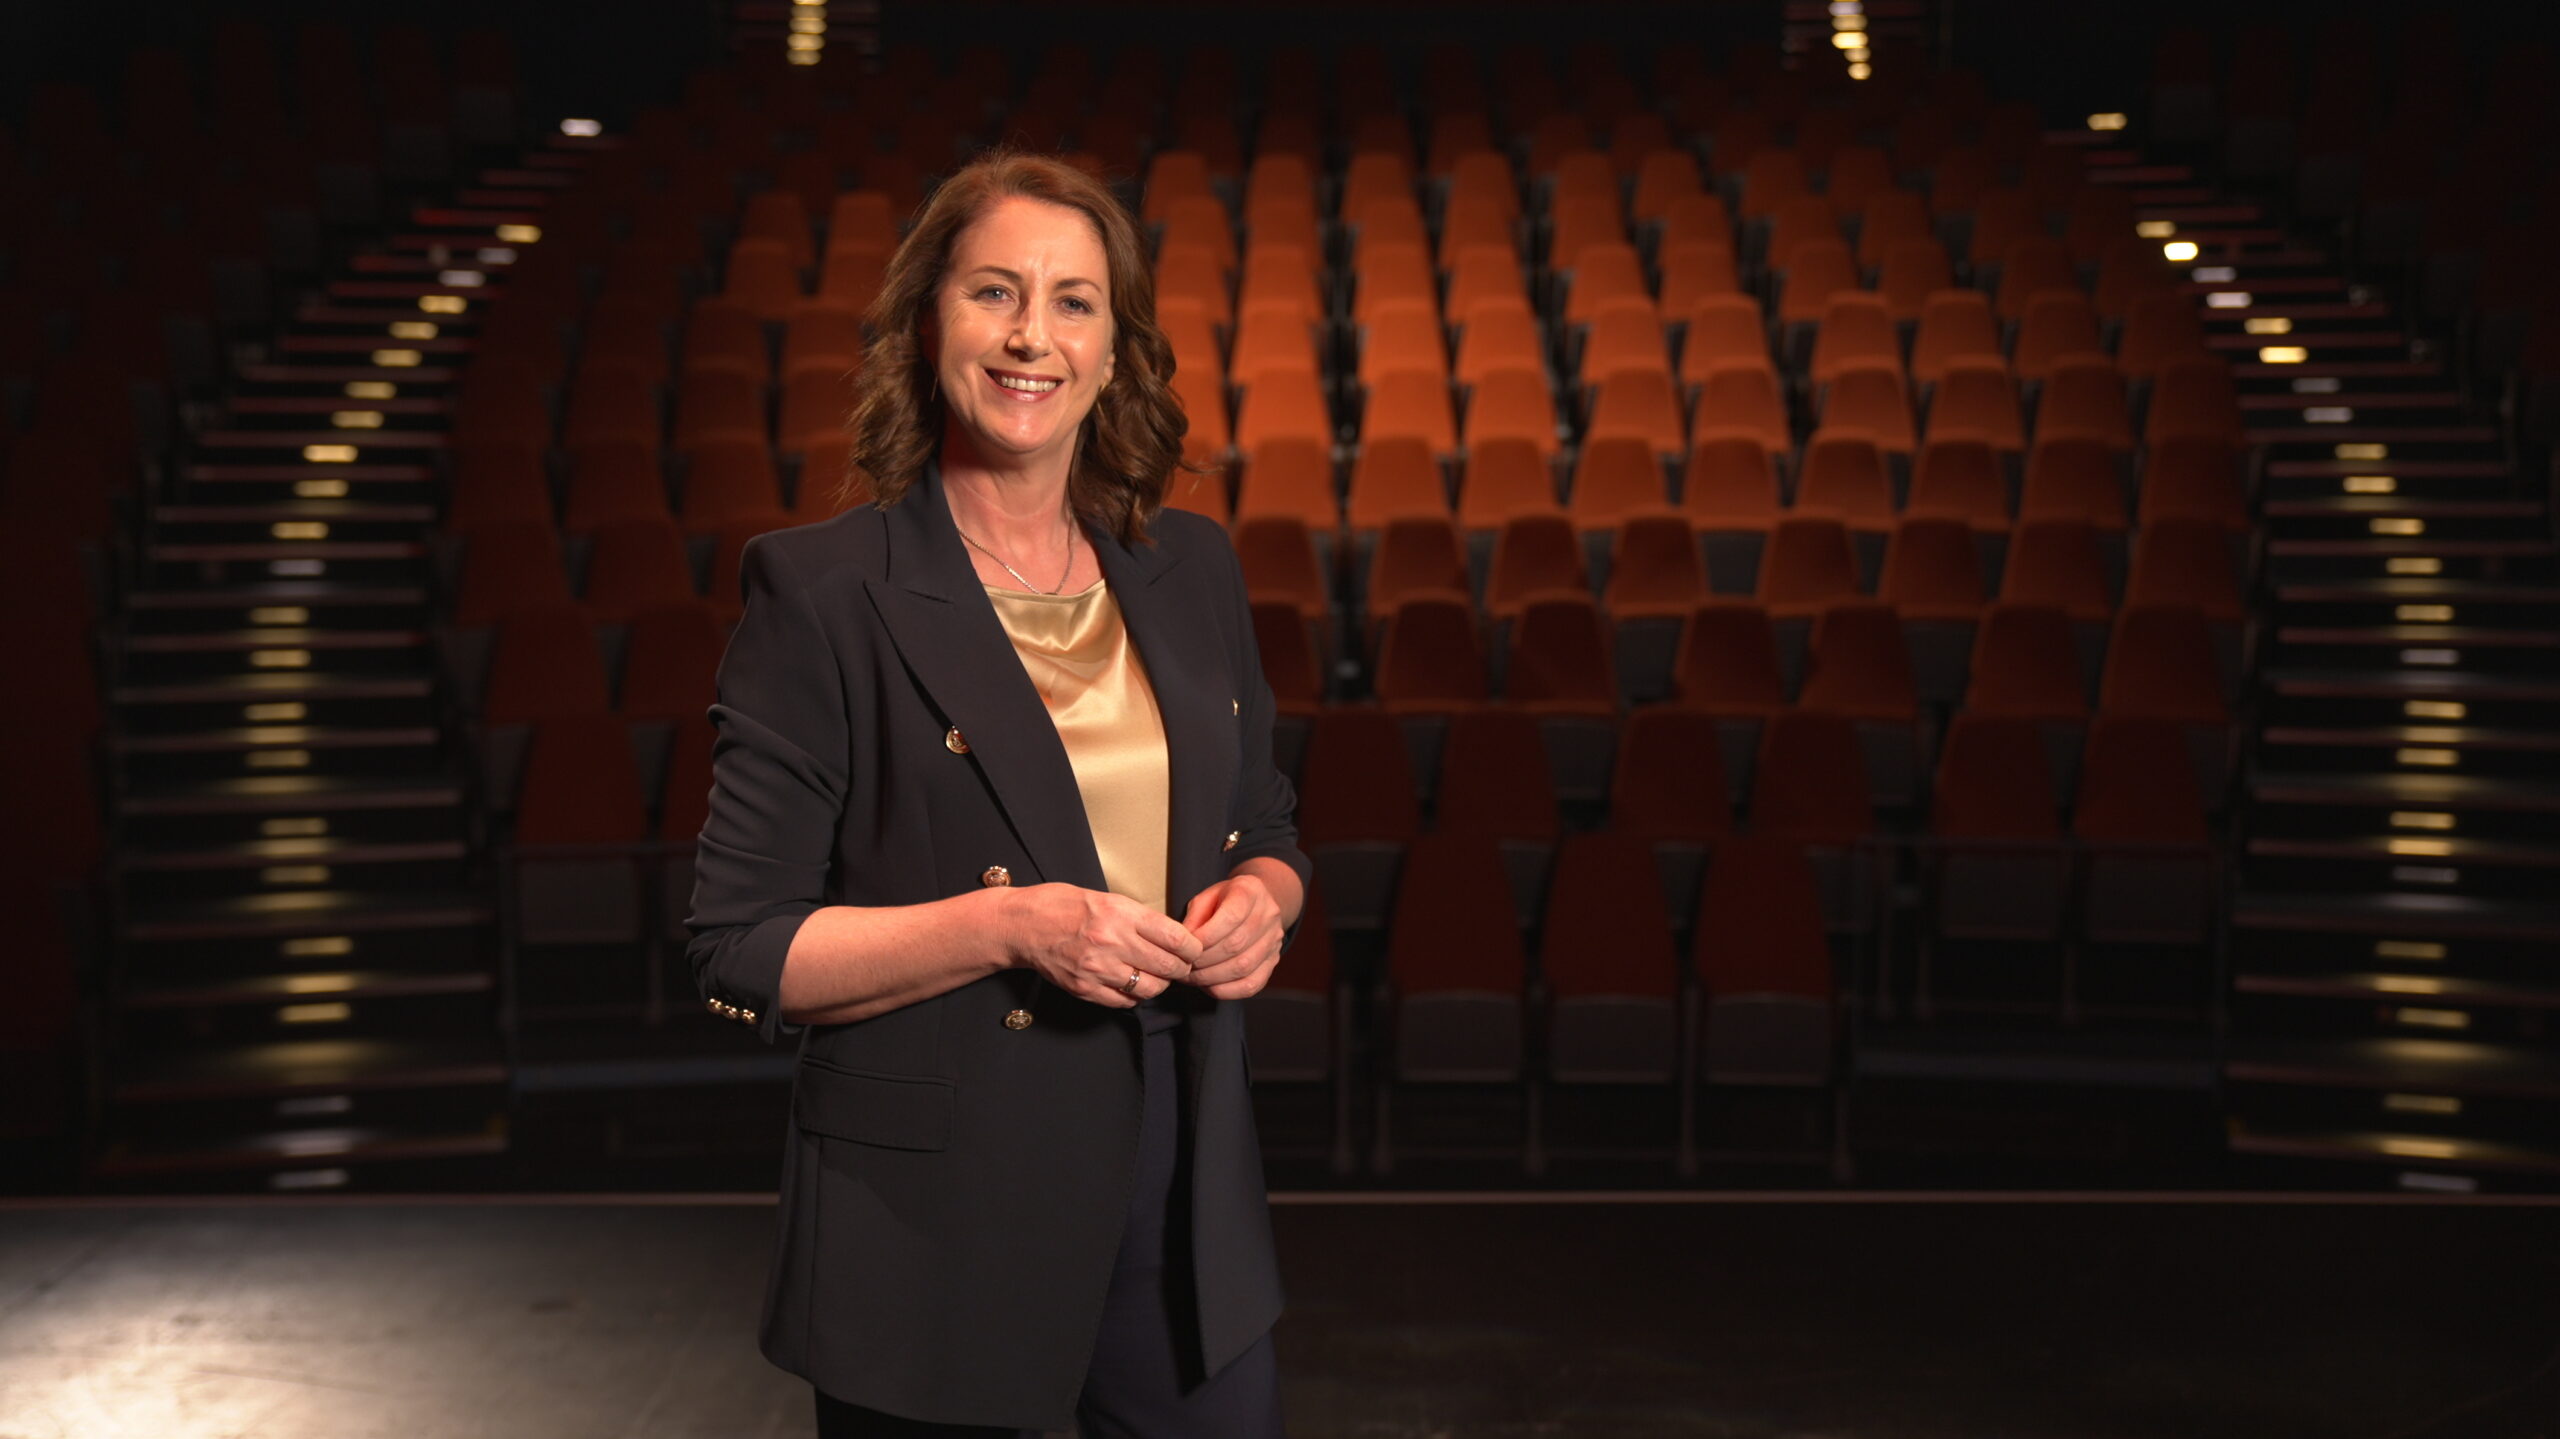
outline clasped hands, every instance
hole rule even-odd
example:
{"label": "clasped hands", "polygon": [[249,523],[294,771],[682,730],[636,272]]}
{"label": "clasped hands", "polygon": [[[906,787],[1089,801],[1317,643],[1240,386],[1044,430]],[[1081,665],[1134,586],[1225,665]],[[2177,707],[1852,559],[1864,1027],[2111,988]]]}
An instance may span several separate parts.
{"label": "clasped hands", "polygon": [[1194,985],[1221,999],[1244,999],[1263,989],[1279,955],[1284,925],[1280,905],[1261,876],[1239,871],[1198,892],[1180,922],[1118,894],[1061,883],[1027,886],[1013,892],[1025,911],[1016,954],[1053,984],[1091,1003],[1128,1009],[1178,983]]}

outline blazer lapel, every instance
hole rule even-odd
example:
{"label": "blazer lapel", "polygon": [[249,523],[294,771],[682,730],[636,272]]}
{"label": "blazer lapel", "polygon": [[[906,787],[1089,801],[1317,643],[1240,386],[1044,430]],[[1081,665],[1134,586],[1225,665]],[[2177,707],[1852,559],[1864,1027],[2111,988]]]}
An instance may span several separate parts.
{"label": "blazer lapel", "polygon": [[884,574],[865,583],[902,659],[950,726],[957,728],[1042,880],[1106,887],[1073,769],[1048,713],[983,590],[949,513],[937,467],[931,467],[885,515],[888,563]]}

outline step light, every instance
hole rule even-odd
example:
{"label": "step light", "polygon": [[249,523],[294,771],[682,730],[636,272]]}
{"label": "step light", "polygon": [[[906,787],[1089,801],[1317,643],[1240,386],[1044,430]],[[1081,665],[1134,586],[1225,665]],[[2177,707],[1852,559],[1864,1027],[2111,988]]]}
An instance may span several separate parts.
{"label": "step light", "polygon": [[2380,536],[2404,537],[2422,535],[2425,531],[2424,520],[2414,517],[2377,517],[2368,522],[2370,533]]}
{"label": "step light", "polygon": [[495,237],[502,242],[513,245],[535,244],[541,240],[542,232],[539,226],[527,224],[505,224],[496,227]]}
{"label": "step light", "polygon": [[2336,394],[2343,388],[2340,379],[2333,376],[2300,377],[2291,382],[2291,391],[2296,394]]}
{"label": "step light", "polygon": [[358,457],[357,446],[343,444],[311,444],[303,447],[302,456],[307,463],[352,464]]}
{"label": "step light", "polygon": [[2163,244],[2162,251],[2164,258],[2174,263],[2182,263],[2194,261],[2200,253],[2200,247],[2193,241],[2177,240]]}
{"label": "step light", "polygon": [[2456,612],[2454,606],[2437,604],[2406,604],[2395,607],[2395,618],[2401,623],[2427,623],[2432,624],[2451,623],[2455,618]]}
{"label": "step light", "polygon": [[[321,836],[329,833],[326,817],[283,817],[264,820],[259,828],[261,836],[272,838]],[[269,722],[300,721],[307,718],[305,705],[297,702],[290,704],[249,706],[250,719]]]}
{"label": "step light", "polygon": [[2402,1006],[2391,1009],[2391,1018],[2397,1023],[2418,1027],[2452,1030],[2464,1030],[2470,1027],[2471,1017],[2467,1011],[2436,1008]]}
{"label": "step light", "polygon": [[331,419],[334,427],[342,429],[381,429],[384,419],[383,412],[376,410],[345,410],[332,412]]}
{"label": "step light", "polygon": [[2250,307],[2254,302],[2254,296],[2248,291],[2217,291],[2206,294],[2205,301],[2209,309],[2238,309]]}
{"label": "step light", "polygon": [[2452,1141],[2401,1136],[2387,1136],[2380,1142],[2384,1152],[2399,1157],[2451,1160],[2459,1156],[2458,1146]]}
{"label": "step light", "polygon": [[2385,939],[2375,943],[2376,958],[2436,962],[2447,958],[2447,946],[2440,942]]}
{"label": "step light", "polygon": [[307,649],[289,649],[266,649],[250,651],[248,657],[250,666],[255,669],[307,669],[311,662],[311,652]]}
{"label": "step light", "polygon": [[2405,665],[2442,667],[2459,665],[2460,661],[2460,651],[2452,648],[2429,647],[2403,649],[2400,653],[2400,662]]}
{"label": "step light", "polygon": [[2459,744],[2464,734],[2459,728],[2447,726],[2410,726],[2404,728],[2403,737],[2406,742],[2430,744]]}
{"label": "step light", "polygon": [[281,626],[300,626],[308,623],[310,613],[307,607],[291,606],[255,607],[249,611],[249,623],[258,626],[276,625]]}
{"label": "step light", "polygon": [[2469,1194],[2478,1192],[2478,1181],[2468,1176],[2417,1171],[2404,1171],[2395,1176],[2395,1182],[2400,1189],[2444,1193]]}
{"label": "step light", "polygon": [[396,398],[398,393],[396,384],[386,381],[349,381],[343,388],[344,395],[349,399],[378,401]]}
{"label": "step light", "polygon": [[2427,747],[2404,747],[2395,752],[2395,762],[2405,767],[2447,768],[2456,766],[2459,762],[2458,752],[2450,749]]}
{"label": "step light", "polygon": [[276,1012],[276,1018],[280,1023],[296,1024],[345,1023],[352,1017],[352,1008],[347,1002],[328,1002],[282,1006]]}
{"label": "step light", "polygon": [[2166,240],[2176,236],[2176,222],[2165,220],[2139,221],[2135,227],[2135,233],[2139,238]]}
{"label": "step light", "polygon": [[2191,273],[2191,279],[2199,283],[2222,284],[2233,282],[2237,277],[2236,268],[2229,266],[2199,267]]}
{"label": "step light", "polygon": [[2118,112],[2103,112],[2089,115],[2086,121],[2087,128],[2096,131],[2120,131],[2126,128],[2127,118],[2125,114]]}
{"label": "step light", "polygon": [[2292,333],[2293,323],[2289,317],[2279,316],[2250,317],[2244,320],[2244,333],[2256,335],[2279,335]]}
{"label": "step light", "polygon": [[823,13],[795,14],[788,22],[790,34],[824,35],[828,21]]}
{"label": "step light", "polygon": [[270,527],[271,537],[280,541],[322,541],[328,538],[330,531],[329,523],[318,521],[281,521],[272,523]]}
{"label": "step light", "polygon": [[351,489],[345,480],[297,480],[293,492],[297,498],[312,499],[341,499],[348,496]]}
{"label": "step light", "polygon": [[2463,1112],[2463,1101],[2454,1096],[2401,1093],[2387,1093],[2382,1098],[2382,1108],[2388,1112],[2457,1116]]}
{"label": "step light", "polygon": [[457,315],[467,313],[468,303],[464,297],[453,295],[429,294],[418,296],[418,307],[421,311],[429,313]]}
{"label": "step light", "polygon": [[2432,976],[2386,974],[2375,977],[2375,988],[2380,992],[2417,995],[2440,995],[2445,992],[2445,982],[2440,978]]}
{"label": "step light", "polygon": [[2386,560],[2386,573],[2394,575],[2421,576],[2434,576],[2442,573],[2443,561],[2436,557],[2415,556],[2411,557],[2391,557]]}
{"label": "step light", "polygon": [[438,275],[438,283],[455,288],[477,288],[485,285],[485,276],[482,272],[470,270],[449,269],[440,271]]}
{"label": "step light", "polygon": [[2459,882],[2460,871],[2454,868],[2443,867],[2395,866],[2390,870],[2390,878],[2395,884],[2418,885],[2452,885]]}
{"label": "step light", "polygon": [[2343,478],[2342,487],[2346,494],[2388,494],[2396,492],[2396,477],[2388,475],[2351,475]]}
{"label": "step light", "polygon": [[481,247],[476,253],[477,258],[483,265],[494,266],[511,265],[517,260],[517,252],[512,248],[501,246]]}
{"label": "step light", "polygon": [[314,558],[301,559],[280,559],[269,562],[267,572],[272,576],[296,578],[314,578],[326,575],[326,561]]}
{"label": "step light", "polygon": [[406,368],[418,366],[421,362],[421,353],[413,349],[392,348],[374,350],[369,359],[376,368]]}
{"label": "step light", "polygon": [[2462,702],[2427,700],[2409,700],[2404,703],[2404,716],[2414,719],[2444,720],[2459,721],[2467,718],[2467,705]]}
{"label": "step light", "polygon": [[294,1134],[277,1140],[277,1152],[296,1158],[322,1157],[350,1152],[354,1147],[354,1141],[342,1132]]}
{"label": "step light", "polygon": [[[2452,841],[2440,839],[2404,837],[2392,837],[2386,842],[2390,854],[2411,857],[2450,857]],[[2438,992],[2428,989],[2408,992]]]}
{"label": "step light", "polygon": [[[2317,424],[2336,424],[2353,422],[2356,412],[2352,407],[2340,406],[2316,406],[2305,408],[2304,415],[2307,422]],[[2301,357],[2305,353],[2297,347],[2288,352]]]}
{"label": "step light", "polygon": [[254,770],[277,770],[308,769],[312,763],[311,751],[300,749],[268,749],[251,751],[245,756],[246,768]]}
{"label": "step light", "polygon": [[261,870],[261,882],[271,885],[324,885],[329,882],[331,868],[324,865],[294,865],[290,866],[268,866]]}
{"label": "step light", "polygon": [[2308,358],[2306,348],[2295,346],[2261,347],[2257,353],[2258,360],[2265,364],[2303,364]]}
{"label": "step light", "polygon": [[602,132],[602,126],[597,120],[586,118],[564,118],[560,123],[560,133],[566,136],[583,138],[599,136]]}
{"label": "step light", "polygon": [[435,323],[420,321],[395,321],[386,326],[390,337],[396,339],[422,341],[438,338],[439,330]]}
{"label": "step light", "polygon": [[2390,453],[2387,444],[2372,442],[2352,442],[2337,444],[2333,450],[2334,459],[2358,461],[2387,459]]}
{"label": "step light", "polygon": [[353,936],[341,935],[303,937],[284,941],[281,951],[285,957],[299,958],[344,956],[354,953]]}
{"label": "step light", "polygon": [[314,972],[284,977],[284,987],[287,992],[297,995],[312,995],[347,992],[355,987],[357,978],[350,972]]}
{"label": "step light", "polygon": [[2456,818],[2451,812],[2420,811],[2392,811],[2389,817],[2391,825],[2396,828],[2450,831],[2456,827]]}

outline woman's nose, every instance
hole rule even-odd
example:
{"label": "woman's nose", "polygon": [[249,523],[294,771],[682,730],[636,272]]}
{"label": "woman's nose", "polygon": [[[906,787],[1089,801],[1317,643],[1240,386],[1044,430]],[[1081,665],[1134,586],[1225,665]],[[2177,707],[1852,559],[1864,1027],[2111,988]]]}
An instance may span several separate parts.
{"label": "woman's nose", "polygon": [[1048,347],[1045,334],[1045,327],[1037,307],[1025,307],[1018,318],[1010,339],[1011,349],[1027,357],[1035,357],[1046,353]]}

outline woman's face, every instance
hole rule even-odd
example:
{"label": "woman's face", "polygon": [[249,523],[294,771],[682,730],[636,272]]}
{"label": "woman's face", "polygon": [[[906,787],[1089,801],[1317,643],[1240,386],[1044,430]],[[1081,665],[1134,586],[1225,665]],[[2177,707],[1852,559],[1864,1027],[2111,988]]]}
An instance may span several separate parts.
{"label": "woman's face", "polygon": [[1071,458],[1078,429],[1112,374],[1114,337],[1106,253],[1093,223],[1078,209],[1010,195],[998,201],[956,238],[925,345],[949,413],[987,460],[1022,464]]}

